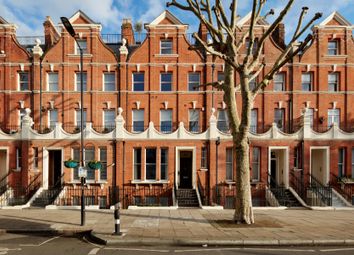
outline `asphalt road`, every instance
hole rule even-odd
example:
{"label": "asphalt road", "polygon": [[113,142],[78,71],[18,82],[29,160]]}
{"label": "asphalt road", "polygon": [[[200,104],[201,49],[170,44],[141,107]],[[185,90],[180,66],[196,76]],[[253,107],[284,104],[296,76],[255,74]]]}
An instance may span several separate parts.
{"label": "asphalt road", "polygon": [[102,246],[94,244],[79,238],[68,238],[60,236],[49,236],[6,234],[0,235],[0,255],[10,254],[11,255],[58,255],[100,255],[123,254],[131,255],[136,254],[149,255],[166,254],[209,255],[219,254],[224,255],[298,255],[310,254],[333,255],[339,254],[344,255],[350,255],[354,254],[354,247],[343,246],[341,247],[318,247],[320,246],[312,247],[247,247],[243,248],[237,247],[126,247]]}

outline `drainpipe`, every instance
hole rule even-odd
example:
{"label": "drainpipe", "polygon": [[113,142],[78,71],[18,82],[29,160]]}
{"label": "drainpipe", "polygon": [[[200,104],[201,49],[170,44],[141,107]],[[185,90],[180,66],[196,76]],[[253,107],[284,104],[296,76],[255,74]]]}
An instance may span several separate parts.
{"label": "drainpipe", "polygon": [[220,137],[217,137],[217,139],[215,143],[216,143],[216,182],[215,186],[216,190],[216,203],[219,204],[219,198],[218,183],[218,147],[220,144]]}
{"label": "drainpipe", "polygon": [[[117,142],[115,139],[112,144],[113,144],[112,148],[113,152],[113,156],[112,173],[113,177],[112,182],[112,189],[113,195],[112,204],[114,204],[114,206],[117,202],[116,199],[117,181],[116,183],[117,172],[116,174],[117,169],[117,165],[116,148]],[[118,201],[119,199],[119,192],[118,194]]]}
{"label": "drainpipe", "polygon": [[122,196],[123,208],[125,208],[125,192],[124,188],[125,184],[125,141],[123,141],[123,169],[122,169],[123,171],[122,182],[123,180],[122,185]]}
{"label": "drainpipe", "polygon": [[43,105],[42,98],[42,66],[43,68],[42,64],[42,60],[44,59],[40,58],[40,82],[39,80],[40,84],[39,83],[40,87],[40,101],[39,114],[39,118],[40,127],[39,129],[41,133],[42,131],[42,103]]}

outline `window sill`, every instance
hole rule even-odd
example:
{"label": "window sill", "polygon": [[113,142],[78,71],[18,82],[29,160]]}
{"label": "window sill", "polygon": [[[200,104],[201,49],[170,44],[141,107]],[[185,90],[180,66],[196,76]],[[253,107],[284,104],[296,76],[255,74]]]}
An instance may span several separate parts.
{"label": "window sill", "polygon": [[203,167],[198,170],[206,172],[208,171],[208,168],[203,168]]}
{"label": "window sill", "polygon": [[20,166],[19,168],[15,168],[11,170],[14,172],[20,172],[21,170]]}
{"label": "window sill", "polygon": [[[79,52],[78,54],[67,54],[67,56],[74,57],[80,57],[80,56]],[[85,53],[84,52],[83,57],[91,57],[94,55],[86,53]]]}
{"label": "window sill", "polygon": [[141,181],[137,180],[133,180],[132,179],[131,184],[149,184],[147,185],[152,184],[167,184],[170,182],[167,180],[162,180],[156,181],[158,180],[154,181],[156,180],[147,180]]}
{"label": "window sill", "polygon": [[330,55],[327,54],[323,55],[324,57],[329,58],[346,58],[349,56],[347,55]]}
{"label": "window sill", "polygon": [[235,184],[235,181],[227,180],[226,179],[225,184],[231,185]]}
{"label": "window sill", "polygon": [[155,54],[155,57],[170,57],[174,58],[179,57],[179,54]]}

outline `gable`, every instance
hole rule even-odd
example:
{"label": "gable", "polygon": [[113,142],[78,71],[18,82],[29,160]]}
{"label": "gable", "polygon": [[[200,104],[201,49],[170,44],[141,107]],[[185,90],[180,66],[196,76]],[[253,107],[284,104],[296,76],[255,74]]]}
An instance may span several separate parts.
{"label": "gable", "polygon": [[83,11],[79,10],[73,15],[69,18],[70,23],[73,24],[98,24],[95,22],[84,13]]}
{"label": "gable", "polygon": [[0,24],[9,24],[4,18],[0,17]]}
{"label": "gable", "polygon": [[336,11],[332,13],[325,19],[325,20],[320,23],[320,26],[351,26],[352,24],[348,21],[341,15],[337,12]]}
{"label": "gable", "polygon": [[160,14],[157,18],[152,21],[149,25],[184,25],[179,19],[170,12],[166,10],[164,12]]}
{"label": "gable", "polygon": [[[237,24],[240,27],[250,25],[251,18],[252,16],[252,12],[249,12],[249,13],[238,21]],[[265,19],[261,17],[257,22],[257,25],[262,26],[268,26],[269,24]]]}

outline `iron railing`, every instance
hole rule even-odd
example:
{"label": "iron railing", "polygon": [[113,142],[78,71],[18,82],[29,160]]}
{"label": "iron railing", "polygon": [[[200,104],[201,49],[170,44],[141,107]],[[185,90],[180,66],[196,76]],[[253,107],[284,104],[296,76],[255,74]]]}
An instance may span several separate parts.
{"label": "iron railing", "polygon": [[290,185],[301,198],[305,201],[306,201],[306,192],[304,180],[303,171],[290,171]]}
{"label": "iron railing", "polygon": [[41,186],[41,179],[42,174],[40,173],[35,176],[31,178],[30,183],[26,186],[25,187],[20,184],[16,184],[15,186],[9,187],[10,191],[6,193],[6,199],[4,199],[4,202],[8,205],[14,206],[15,205],[19,205],[26,204],[28,201],[36,192]]}
{"label": "iron railing", "polygon": [[[307,203],[313,206],[323,206],[323,205],[327,206],[331,206],[332,204],[332,188],[328,185],[323,185],[320,181],[316,179],[313,175],[309,174],[310,184],[306,191],[308,191],[312,192],[315,196],[316,197],[312,196],[310,198],[308,193],[307,196],[308,196]],[[320,201],[317,200],[319,199]]]}
{"label": "iron railing", "polygon": [[331,172],[330,183],[331,187],[332,187],[341,195],[350,203],[354,205],[354,183],[346,183],[343,178],[339,177],[336,175],[332,173]]}
{"label": "iron railing", "polygon": [[284,185],[279,185],[275,179],[268,173],[268,186],[271,191],[277,200],[280,206],[290,206],[291,204],[291,202],[288,198],[286,194],[286,189]]}
{"label": "iron railing", "polygon": [[8,176],[9,176],[11,172],[8,172],[7,174],[0,179],[0,197],[8,188]]}
{"label": "iron railing", "polygon": [[201,201],[202,205],[208,205],[208,201],[205,193],[205,190],[201,182],[200,177],[198,172],[197,174],[197,185],[198,191]]}

